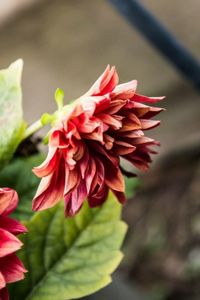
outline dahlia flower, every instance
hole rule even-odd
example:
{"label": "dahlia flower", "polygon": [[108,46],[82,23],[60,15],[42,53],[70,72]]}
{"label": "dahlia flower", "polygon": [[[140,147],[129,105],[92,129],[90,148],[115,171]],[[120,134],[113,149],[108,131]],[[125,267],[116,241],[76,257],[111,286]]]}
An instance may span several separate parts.
{"label": "dahlia flower", "polygon": [[109,189],[113,192],[121,203],[125,203],[125,196],[124,192],[125,188],[123,174],[127,175],[128,173],[120,167],[120,157],[125,159],[139,169],[145,171],[149,168],[149,164],[151,161],[150,153],[154,153],[149,146],[159,145],[155,140],[144,135],[144,131],[159,125],[159,121],[150,119],[162,110],[161,108],[148,106],[152,103],[155,103],[164,97],[148,97],[136,93],[137,81],[135,80],[122,84],[118,85],[118,75],[115,68],[108,66],[104,72],[90,89],[90,90],[68,107],[50,132],[49,139],[49,151],[46,160],[39,166],[33,169],[33,172],[42,179],[33,201],[33,210],[41,210],[49,208],[53,206],[63,198],[65,205],[65,215],[72,216],[79,211],[86,197],[91,207],[100,206],[106,199]]}
{"label": "dahlia flower", "polygon": [[7,188],[0,188],[0,300],[9,300],[8,292],[6,287],[7,283],[15,282],[24,278],[24,274],[26,271],[22,263],[17,257],[15,253],[18,250],[22,247],[22,242],[15,236],[27,231],[25,227],[17,221],[7,216],[13,212],[16,207],[18,202],[18,198],[17,194],[14,190]]}

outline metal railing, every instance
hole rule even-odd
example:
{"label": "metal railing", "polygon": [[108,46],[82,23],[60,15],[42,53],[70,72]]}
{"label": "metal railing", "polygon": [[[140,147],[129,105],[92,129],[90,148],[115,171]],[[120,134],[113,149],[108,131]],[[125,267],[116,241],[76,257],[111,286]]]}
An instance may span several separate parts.
{"label": "metal railing", "polygon": [[128,21],[148,39],[151,44],[159,50],[161,54],[165,56],[172,65],[190,81],[200,92],[200,63],[197,58],[194,57],[187,48],[182,45],[174,36],[170,31],[161,24],[152,13],[147,10],[139,1],[135,0],[108,0]]}

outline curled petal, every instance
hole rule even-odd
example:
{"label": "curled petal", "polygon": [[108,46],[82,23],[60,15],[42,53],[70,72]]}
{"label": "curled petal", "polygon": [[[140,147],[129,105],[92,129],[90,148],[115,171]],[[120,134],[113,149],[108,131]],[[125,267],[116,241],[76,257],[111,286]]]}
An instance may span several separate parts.
{"label": "curled petal", "polygon": [[131,100],[133,100],[137,102],[152,103],[156,103],[166,98],[164,97],[166,96],[158,97],[148,97],[143,95],[137,94],[135,94]]}
{"label": "curled petal", "polygon": [[65,212],[66,216],[74,216],[80,209],[87,195],[86,186],[85,187],[85,182],[82,180],[76,189],[72,192],[64,197],[65,205]]}
{"label": "curled petal", "polygon": [[111,127],[117,130],[118,128],[119,130],[122,126],[122,121],[123,117],[115,115],[112,115],[112,116],[108,114],[99,114],[98,116],[100,119],[102,121]]}
{"label": "curled petal", "polygon": [[135,121],[134,123],[133,119],[127,119],[129,118],[123,120],[123,125],[121,129],[120,128],[120,133],[123,132],[136,130],[140,130],[141,128],[141,124],[139,121],[138,123],[135,117]]}
{"label": "curled petal", "polygon": [[123,155],[128,154],[133,152],[136,148],[135,146],[129,143],[122,141],[115,141],[115,146],[114,150],[113,150],[116,155]]}
{"label": "curled petal", "polygon": [[42,177],[48,176],[51,172],[52,173],[56,166],[57,162],[59,158],[59,156],[58,149],[55,147],[50,147],[47,157],[43,163],[39,166],[32,169],[34,170],[32,170],[34,174],[41,178]]}
{"label": "curled petal", "polygon": [[[68,142],[67,137],[66,137],[64,132],[62,130],[58,129],[54,131],[51,134],[49,140],[50,138],[50,144],[52,148],[52,152],[56,150],[57,146],[59,148],[66,148],[68,146]],[[51,158],[51,154],[49,154],[49,159]]]}
{"label": "curled petal", "polygon": [[142,171],[147,172],[149,168],[149,164],[150,164],[152,160],[151,159],[150,154],[152,151],[147,147],[143,145],[142,145],[134,152],[130,154],[124,156],[124,158],[131,162],[132,164]]}
{"label": "curled petal", "polygon": [[[1,295],[1,289],[2,289],[6,286],[6,282],[4,277],[1,271],[0,272],[0,297]],[[1,300],[1,297],[0,299]]]}
{"label": "curled petal", "polygon": [[113,91],[118,82],[118,76],[115,67],[112,67],[111,70],[109,65],[108,65],[104,72],[99,78],[85,95],[97,96],[98,95],[106,94]]}
{"label": "curled petal", "polygon": [[72,169],[74,170],[69,170],[68,166],[66,166],[65,173],[66,171],[65,176],[65,184],[64,195],[66,195],[72,191],[72,190],[76,188],[77,185],[79,185],[80,179],[81,179],[79,174],[77,168]]}
{"label": "curled petal", "polygon": [[63,195],[64,189],[65,171],[64,167],[64,162],[59,162],[59,164],[57,168],[54,173],[43,178],[42,179],[39,186],[36,194],[33,200],[33,210],[43,210],[51,207],[58,203],[61,199]]}
{"label": "curled petal", "polygon": [[149,119],[155,116],[161,112],[166,110],[163,108],[154,107],[150,107],[149,111],[144,115],[142,116],[145,117],[147,119]]}
{"label": "curled petal", "polygon": [[85,115],[81,115],[80,117],[75,120],[74,121],[74,122],[79,130],[80,133],[91,133],[97,128],[101,125],[101,120],[95,117],[89,117]]}
{"label": "curled petal", "polygon": [[141,120],[142,129],[144,130],[148,130],[158,126],[160,123],[160,121],[155,120],[151,120],[141,119],[140,122]]}
{"label": "curled petal", "polygon": [[14,235],[9,232],[5,230],[0,228],[0,258],[3,257],[7,256],[9,254],[13,253],[21,248],[22,244],[22,242],[14,236]]}
{"label": "curled petal", "polygon": [[86,172],[90,164],[89,163],[90,155],[89,157],[88,149],[86,149],[82,158],[80,161],[80,165],[79,166],[82,180],[83,179],[86,177]]}
{"label": "curled petal", "polygon": [[134,80],[123,84],[117,85],[111,94],[111,97],[116,99],[124,99],[124,100],[132,98],[134,96],[137,86],[137,80]]}
{"label": "curled petal", "polygon": [[0,215],[4,215],[5,216],[13,212],[15,209],[18,203],[18,196],[16,191],[12,189],[8,188],[0,188]]}
{"label": "curled petal", "polygon": [[0,228],[1,228],[15,235],[16,235],[27,232],[27,231],[26,227],[19,222],[19,221],[9,218],[5,216],[0,216]]}
{"label": "curled petal", "polygon": [[108,95],[104,95],[102,96],[94,96],[96,97],[90,96],[84,97],[84,96],[80,98],[80,101],[82,106],[85,113],[87,113],[85,106],[90,105],[85,103],[93,103],[93,113],[91,113],[91,108],[88,115],[91,117],[92,115],[97,114],[109,108],[110,106],[111,101],[109,96]]}
{"label": "curled petal", "polygon": [[103,187],[105,183],[105,168],[101,160],[96,156],[94,158],[96,166],[96,173],[94,173],[94,175],[90,188],[90,194],[88,195],[92,195],[98,191],[96,190],[100,191]]}
{"label": "curled petal", "polygon": [[157,144],[152,138],[148,138],[148,137],[143,136],[141,137],[135,138],[134,141],[134,145],[135,145],[150,144],[148,145],[154,144],[156,145]]}
{"label": "curled petal", "polygon": [[66,148],[65,146],[68,146],[68,141],[71,141],[72,137],[76,138],[77,140],[80,139],[81,139],[81,137],[79,133],[75,124],[71,121],[65,122],[63,120],[63,127],[64,133],[62,134],[65,134],[67,139],[67,145],[64,145],[64,146],[60,148],[63,149],[61,148]]}
{"label": "curled petal", "polygon": [[120,170],[120,169],[113,167],[112,164],[109,164],[107,170],[106,168],[105,178],[105,182],[108,186],[111,189],[116,191],[123,192],[125,191],[125,185],[123,176]]}
{"label": "curled petal", "polygon": [[118,166],[119,162],[119,161],[118,157],[116,157],[111,153],[107,151],[100,145],[96,143],[90,143],[93,145],[93,149],[97,151],[96,152],[100,153],[102,156],[107,158],[109,158],[107,159],[111,161],[113,165]]}
{"label": "curled petal", "polygon": [[108,150],[112,149],[114,141],[114,138],[108,135],[109,134],[104,134],[103,137],[105,148]]}
{"label": "curled petal", "polygon": [[90,163],[89,162],[88,166],[85,178],[86,178],[85,181],[87,193],[88,195],[90,194],[91,186],[95,176],[95,174],[97,170],[96,164],[94,159],[91,156]]}
{"label": "curled petal", "polygon": [[111,101],[109,106],[106,110],[106,113],[110,115],[116,114],[118,112],[127,104],[127,101],[116,99],[118,100],[113,100]]}
{"label": "curled petal", "polygon": [[134,102],[133,110],[136,115],[140,118],[141,117],[147,119],[149,119],[153,117],[162,111],[164,111],[164,109],[163,108],[155,107],[148,106],[142,103],[138,102]]}
{"label": "curled petal", "polygon": [[112,190],[118,200],[121,204],[125,204],[126,202],[126,197],[124,192],[120,192],[115,190]]}
{"label": "curled petal", "polygon": [[144,134],[142,130],[132,130],[134,131],[125,132],[121,133],[121,137],[125,139],[127,138],[127,142],[128,140],[128,139],[141,137],[145,135]]}
{"label": "curled petal", "polygon": [[28,271],[24,268],[24,266],[17,256],[15,254],[11,254],[2,259],[1,257],[0,260],[0,268],[6,283],[10,283],[18,281],[24,279],[24,273]]}
{"label": "curled petal", "polygon": [[89,134],[83,134],[82,137],[87,140],[99,141],[102,145],[104,143],[103,138],[104,126],[101,126],[99,127],[91,133]]}
{"label": "curled petal", "polygon": [[89,205],[91,208],[96,207],[101,205],[106,201],[108,194],[108,187],[104,184],[102,187],[98,186],[97,185],[96,191],[93,192],[95,193],[90,194],[92,195],[88,197],[88,201]]}
{"label": "curled petal", "polygon": [[[91,117],[91,115],[92,117],[96,108],[96,104],[93,100],[92,97],[88,96],[88,97],[82,99],[81,97],[80,101],[82,108],[82,113],[80,114],[85,114],[85,116]],[[100,99],[102,98],[101,96]],[[81,101],[82,100],[84,101]]]}

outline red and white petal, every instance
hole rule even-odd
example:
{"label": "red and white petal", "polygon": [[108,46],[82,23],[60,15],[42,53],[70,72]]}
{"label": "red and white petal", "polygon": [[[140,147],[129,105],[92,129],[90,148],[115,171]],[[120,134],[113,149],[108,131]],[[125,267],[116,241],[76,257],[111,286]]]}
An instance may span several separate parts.
{"label": "red and white petal", "polygon": [[113,100],[111,101],[109,107],[103,112],[110,115],[111,115],[115,114],[121,110],[119,109],[121,109],[126,105],[127,101],[116,99],[118,100]]}
{"label": "red and white petal", "polygon": [[129,139],[136,138],[144,136],[144,134],[142,130],[132,130],[134,131],[129,131],[121,133],[120,134],[121,137],[125,139],[126,137],[128,142]]}
{"label": "red and white petal", "polygon": [[116,86],[118,82],[118,76],[115,67],[112,67],[111,70],[109,65],[108,65],[104,72],[93,85],[85,95],[89,95],[94,96],[106,94],[113,91],[113,90]]}
{"label": "red and white petal", "polygon": [[115,141],[114,145],[114,149],[113,150],[116,155],[125,155],[133,152],[136,148],[135,146],[129,143],[122,141]]}
{"label": "red and white petal", "polygon": [[94,159],[91,157],[89,161],[89,162],[86,174],[85,175],[85,183],[88,196],[91,190],[91,186],[94,179],[95,175],[97,171],[96,163]]}
{"label": "red and white petal", "polygon": [[141,119],[142,130],[147,130],[157,127],[159,124],[160,126],[160,121],[156,120],[153,120]]}
{"label": "red and white petal", "polygon": [[104,143],[105,148],[108,150],[112,149],[114,142],[114,138],[110,136],[109,135],[104,133],[103,137]]}
{"label": "red and white petal", "polygon": [[137,80],[133,80],[129,82],[123,84],[117,85],[111,94],[111,98],[118,99],[125,99],[123,100],[129,99],[133,97],[137,88]]}
{"label": "red and white petal", "polygon": [[[49,144],[51,148],[52,146],[52,151],[53,153],[54,149],[59,148],[65,148],[69,145],[68,144],[67,136],[66,136],[64,131],[60,129],[56,129],[52,131],[49,138]],[[51,153],[49,155],[51,158]]]}
{"label": "red and white petal", "polygon": [[135,94],[131,100],[139,102],[150,103],[156,103],[166,98],[164,97],[166,96],[158,97],[148,97],[143,95],[137,94]]}
{"label": "red and white petal", "polygon": [[89,156],[88,150],[86,147],[86,151],[85,151],[83,156],[81,160],[79,162],[79,167],[81,175],[81,177],[83,180],[86,176],[86,172],[89,166],[89,161],[90,157]]}
{"label": "red and white petal", "polygon": [[116,130],[120,129],[122,126],[122,121],[123,117],[121,116],[115,115],[111,115],[102,113],[97,115],[99,119],[110,127]]}
{"label": "red and white petal", "polygon": [[80,173],[79,175],[79,171],[76,167],[70,171],[67,165],[65,167],[65,181],[64,194],[65,196],[69,193],[73,191],[79,184],[81,179]]}
{"label": "red and white petal", "polygon": [[81,208],[84,201],[87,196],[86,185],[85,187],[85,182],[82,180],[77,188],[72,192],[68,194],[64,197],[65,205],[65,215],[70,217],[75,215],[80,209]]}
{"label": "red and white petal", "polygon": [[53,172],[56,167],[57,162],[58,164],[59,155],[58,151],[60,151],[55,147],[49,147],[49,151],[46,159],[45,160],[40,166],[36,167],[33,168],[33,173],[37,176],[41,178],[47,176],[51,173]]}
{"label": "red and white petal", "polygon": [[43,210],[54,206],[55,205],[62,199],[64,191],[65,177],[65,165],[64,160],[60,160],[58,164],[58,166],[55,172],[50,175],[43,178],[42,179],[39,186],[35,196],[33,200],[33,204],[32,207],[34,211],[39,210]]}

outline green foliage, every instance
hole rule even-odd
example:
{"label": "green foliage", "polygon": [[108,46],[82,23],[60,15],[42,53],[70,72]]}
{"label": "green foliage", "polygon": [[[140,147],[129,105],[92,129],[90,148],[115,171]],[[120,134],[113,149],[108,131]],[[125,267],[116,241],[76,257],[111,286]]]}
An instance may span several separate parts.
{"label": "green foliage", "polygon": [[20,201],[18,206],[13,215],[16,218],[22,220],[29,220],[33,213],[31,207],[31,202],[36,190],[39,183],[39,179],[32,173],[32,168],[40,164],[43,159],[43,155],[36,155],[26,158],[19,158],[15,159],[0,172],[0,187],[9,187],[14,189],[18,192]]}
{"label": "green foliage", "polygon": [[141,182],[137,177],[131,178],[124,177],[125,181],[126,191],[125,191],[127,199],[129,199],[133,198],[137,189],[137,188],[141,186]]}
{"label": "green foliage", "polygon": [[[126,224],[120,220],[121,216],[121,206],[112,193],[101,207],[90,209],[86,200],[80,212],[73,218],[65,218],[63,200],[54,208],[41,212],[33,213],[31,208],[32,200],[40,180],[30,171],[42,161],[42,155],[33,156],[28,158],[21,158],[13,159],[10,164],[6,166],[7,162],[11,160],[16,149],[23,137],[26,125],[23,120],[21,83],[21,77],[23,64],[22,60],[18,60],[7,69],[0,71],[0,171],[0,187],[9,187],[14,189],[18,192],[20,201],[16,211],[12,214],[15,218],[25,222],[29,232],[21,238],[24,246],[19,255],[28,271],[25,280],[11,285],[10,292],[12,300],[51,300],[56,299],[63,300],[79,298],[94,292],[109,284],[111,280],[111,274],[119,264],[123,256],[120,250],[127,228]],[[63,90],[57,89],[55,96],[58,107],[58,111],[52,115],[44,114],[38,124],[45,125],[56,120],[59,114],[71,109],[72,104],[62,108],[64,95]]]}
{"label": "green foliage", "polygon": [[107,285],[111,280],[110,274],[116,269],[122,258],[122,253],[119,251],[126,232],[126,224],[120,221],[121,206],[111,193],[108,199],[103,206],[93,209],[89,208],[86,201],[78,215],[73,218],[64,218],[64,208],[62,202],[54,208],[41,212],[36,213],[27,225],[29,233],[23,237],[24,247],[20,254],[20,257],[29,271],[26,276],[25,280],[14,285],[11,291],[11,299],[16,300],[51,300],[56,299],[63,300],[79,298],[92,293]]}
{"label": "green foliage", "polygon": [[22,105],[21,79],[21,77],[23,64],[22,60],[19,60],[14,63],[10,65],[8,69],[2,70],[0,72],[0,138],[0,168],[2,168],[5,164],[11,158],[17,147],[20,141],[24,131],[25,127],[23,120]]}
{"label": "green foliage", "polygon": [[18,158],[14,160],[0,172],[0,186],[8,186],[17,190],[20,197],[20,202],[13,216],[21,220],[26,220],[26,224],[30,232],[22,237],[24,245],[23,249],[19,254],[28,271],[25,280],[11,285],[10,290],[12,300],[38,300],[49,300],[56,299],[63,300],[79,298],[92,293],[107,285],[111,280],[110,274],[115,270],[122,258],[122,254],[119,249],[124,238],[126,230],[126,225],[120,220],[121,210],[121,206],[111,193],[105,204],[101,207],[94,209],[89,208],[86,202],[77,216],[73,218],[64,218],[64,211],[63,202],[51,209],[33,214],[31,210],[31,203],[38,184],[40,180],[30,171],[33,167],[41,163],[43,159],[43,155],[36,155],[28,158]]}

